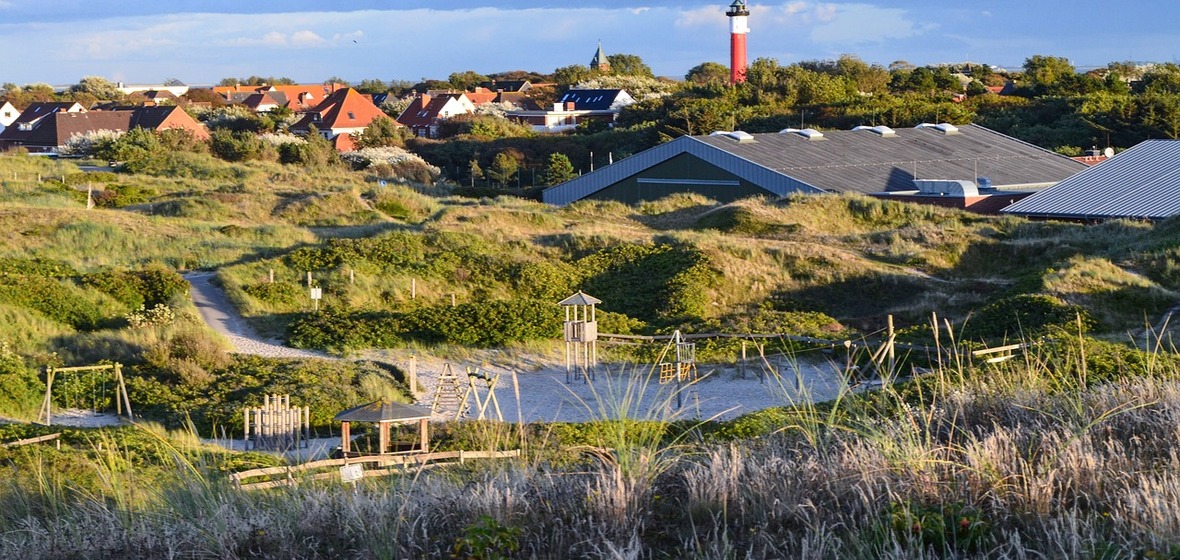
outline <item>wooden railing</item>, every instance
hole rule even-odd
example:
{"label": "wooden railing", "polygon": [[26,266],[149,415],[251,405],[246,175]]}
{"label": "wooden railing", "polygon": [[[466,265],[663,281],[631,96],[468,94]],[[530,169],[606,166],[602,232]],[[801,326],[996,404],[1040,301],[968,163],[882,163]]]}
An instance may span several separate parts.
{"label": "wooden railing", "polygon": [[53,433],[46,435],[30,438],[20,440],[3,444],[3,448],[16,447],[32,444],[50,441],[55,441],[55,443],[60,449],[60,442],[56,441],[60,437],[61,433]]}
{"label": "wooden railing", "polygon": [[[342,467],[356,464],[372,466],[363,472],[363,477],[380,476],[390,474],[392,468],[399,467],[404,470],[432,468],[452,464],[461,464],[470,459],[514,458],[520,456],[520,450],[498,451],[461,451],[400,455],[377,455],[352,458],[320,460],[296,465],[255,469],[231,474],[229,479],[238,487],[244,489],[262,489],[293,485],[298,481],[325,480],[342,477],[340,471],[333,471],[310,474],[303,474],[313,470]],[[283,478],[250,483],[245,483],[249,478],[270,477],[283,474]]]}

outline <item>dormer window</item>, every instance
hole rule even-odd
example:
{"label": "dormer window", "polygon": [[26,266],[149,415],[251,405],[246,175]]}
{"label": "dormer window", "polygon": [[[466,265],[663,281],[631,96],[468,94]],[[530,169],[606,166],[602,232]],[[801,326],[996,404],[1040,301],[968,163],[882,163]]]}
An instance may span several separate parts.
{"label": "dormer window", "polygon": [[29,131],[33,129],[33,126],[31,122],[23,122],[18,124],[18,129],[22,131]]}
{"label": "dormer window", "polygon": [[355,119],[355,117],[354,113],[350,111],[350,112],[347,113],[349,119]]}

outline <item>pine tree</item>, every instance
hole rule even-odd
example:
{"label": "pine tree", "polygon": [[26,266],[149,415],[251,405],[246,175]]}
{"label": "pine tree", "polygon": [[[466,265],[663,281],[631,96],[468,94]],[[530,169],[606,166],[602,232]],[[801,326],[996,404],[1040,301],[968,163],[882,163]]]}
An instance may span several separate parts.
{"label": "pine tree", "polygon": [[572,164],[567,156],[562,153],[554,153],[549,156],[545,176],[546,185],[553,186],[568,181],[574,177],[574,170]]}
{"label": "pine tree", "polygon": [[519,163],[511,154],[504,152],[499,152],[493,159],[492,166],[487,170],[487,175],[490,179],[505,187],[517,174],[519,167]]}

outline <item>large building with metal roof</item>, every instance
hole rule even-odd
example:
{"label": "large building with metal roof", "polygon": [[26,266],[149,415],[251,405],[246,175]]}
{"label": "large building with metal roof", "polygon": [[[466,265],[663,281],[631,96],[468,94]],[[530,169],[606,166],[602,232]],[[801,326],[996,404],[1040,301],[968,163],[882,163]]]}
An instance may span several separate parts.
{"label": "large building with metal roof", "polygon": [[1148,219],[1157,220],[1180,214],[1180,140],[1147,140],[1052,187],[1020,201],[1002,210],[1006,213],[1035,218],[1067,219],[1088,221],[1121,218]]}
{"label": "large building with metal roof", "polygon": [[822,132],[811,129],[787,129],[778,133],[719,132],[706,136],[687,136],[665,143],[542,192],[544,202],[563,206],[581,199],[603,199],[634,203],[678,193],[698,193],[723,203],[752,196],[780,197],[796,193],[921,194],[920,184],[932,184],[928,180],[969,182],[983,192],[1026,191],[1051,186],[1085,169],[1085,165],[1053,152],[976,125],[955,126],[946,123],[895,130],[881,126]]}

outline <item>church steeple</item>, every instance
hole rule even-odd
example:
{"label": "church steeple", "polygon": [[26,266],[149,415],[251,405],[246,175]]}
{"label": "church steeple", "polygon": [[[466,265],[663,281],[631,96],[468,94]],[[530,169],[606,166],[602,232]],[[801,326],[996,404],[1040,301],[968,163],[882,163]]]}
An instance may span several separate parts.
{"label": "church steeple", "polygon": [[610,63],[602,48],[601,41],[599,41],[597,50],[590,64],[590,70],[597,70],[604,73],[610,71]]}

